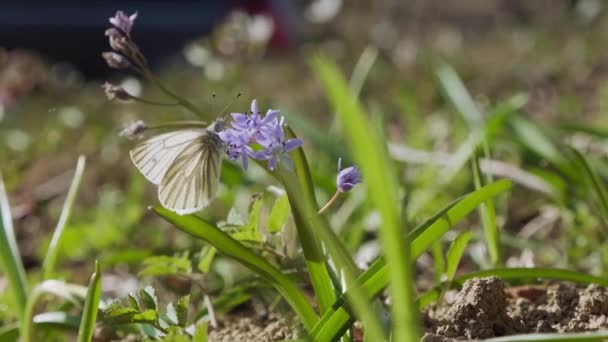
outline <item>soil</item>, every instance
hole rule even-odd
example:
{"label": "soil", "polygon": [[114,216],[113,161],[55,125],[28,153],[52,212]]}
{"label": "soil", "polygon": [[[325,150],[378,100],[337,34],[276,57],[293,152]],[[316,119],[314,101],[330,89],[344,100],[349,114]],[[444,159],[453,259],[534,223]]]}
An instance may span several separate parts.
{"label": "soil", "polygon": [[233,342],[237,341],[260,342],[267,342],[294,339],[298,338],[300,331],[297,325],[285,318],[275,314],[271,314],[266,317],[259,317],[242,315],[230,315],[219,321],[219,327],[215,329],[210,329],[208,336],[209,342]]}
{"label": "soil", "polygon": [[582,289],[566,283],[559,283],[548,286],[530,286],[510,288],[506,289],[504,283],[497,277],[471,279],[465,283],[453,302],[431,307],[424,314],[426,333],[422,340],[427,342],[481,339],[515,334],[549,332],[573,332],[590,331],[608,328],[608,289],[594,284]]}

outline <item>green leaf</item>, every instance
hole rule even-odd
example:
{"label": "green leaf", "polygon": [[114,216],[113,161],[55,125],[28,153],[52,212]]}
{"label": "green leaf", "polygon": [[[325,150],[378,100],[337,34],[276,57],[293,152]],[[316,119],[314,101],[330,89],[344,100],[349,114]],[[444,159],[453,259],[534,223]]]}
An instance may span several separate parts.
{"label": "green leaf", "polygon": [[454,69],[446,63],[440,63],[436,69],[435,72],[445,93],[458,111],[463,117],[469,126],[480,126],[483,122],[483,116],[460,78]]}
{"label": "green leaf", "polygon": [[95,327],[101,293],[101,281],[102,277],[98,262],[96,260],[95,265],[95,271],[91,277],[91,279],[88,288],[78,334],[78,342],[91,342]]}
{"label": "green leaf", "polygon": [[[464,217],[474,210],[480,203],[509,189],[511,185],[510,181],[503,180],[490,184],[451,203],[409,233],[408,238],[411,242],[412,256],[413,261],[451,228],[461,221]],[[310,334],[313,341],[333,341],[346,330],[348,323],[352,321],[353,317],[347,308],[344,299],[345,295],[342,295],[330,311],[323,315]],[[369,267],[359,278],[362,286],[370,298],[378,295],[388,284],[389,269],[384,259],[380,258]]]}
{"label": "green leaf", "polygon": [[157,214],[174,225],[181,230],[205,241],[209,243],[216,248],[222,253],[236,260],[253,271],[257,273],[273,285],[299,316],[307,330],[311,328],[318,319],[307,299],[295,283],[274,266],[215,226],[209,223],[201,218],[194,215],[185,215],[181,216],[161,207],[153,207],[152,210]]}
{"label": "green leaf", "polygon": [[71,284],[56,280],[45,280],[34,288],[31,293],[26,304],[26,309],[21,321],[20,334],[23,342],[30,342],[34,341],[35,334],[34,329],[35,325],[33,319],[35,311],[39,304],[46,295],[52,295],[70,302],[78,307],[82,305],[87,292],[86,288],[82,286]]}
{"label": "green leaf", "polygon": [[139,297],[142,303],[144,308],[149,309],[156,311],[158,307],[158,301],[156,297],[154,288],[150,286],[148,286],[139,291]]}
{"label": "green leaf", "polygon": [[207,342],[208,338],[207,327],[207,322],[202,320],[196,324],[195,331],[193,335],[193,339],[192,342]]}
{"label": "green leaf", "polygon": [[442,217],[442,220],[436,222],[413,240],[411,245],[412,257],[416,258],[422,254],[427,249],[456,223],[463,218],[468,213],[479,205],[479,199],[483,198],[485,200],[505,191],[511,188],[512,183],[507,180],[501,180],[485,186],[470,194],[447,213],[446,217]]}
{"label": "green leaf", "polygon": [[172,303],[168,303],[167,306],[166,310],[165,317],[168,323],[172,325],[178,325],[178,320],[177,313],[175,307]]}
{"label": "green leaf", "polygon": [[188,296],[179,297],[181,298],[176,302],[175,308],[177,317],[177,322],[180,326],[184,327],[187,325],[188,319],[188,315],[189,305],[190,295],[186,295]]}
{"label": "green leaf", "polygon": [[[411,262],[408,261],[408,247],[402,236],[402,230],[398,192],[399,186],[394,168],[388,155],[384,140],[370,127],[374,127],[358,101],[353,95],[343,77],[334,63],[322,58],[318,58],[313,61],[314,71],[325,89],[329,99],[337,113],[352,147],[351,152],[362,172],[371,202],[379,212],[382,222],[380,233],[384,254],[391,267],[391,296],[398,305],[392,305],[393,318],[392,337],[394,341],[413,341],[419,339],[417,310],[415,304]],[[359,307],[355,302],[355,308],[361,316],[366,332],[372,340],[380,341],[386,338],[382,327],[369,305]]]}
{"label": "green leaf", "polygon": [[446,273],[448,281],[451,281],[454,277],[456,273],[459,264],[465,249],[472,235],[472,231],[465,231],[458,235],[458,236],[453,242],[447,252],[447,262]]}
{"label": "green leaf", "polygon": [[16,240],[9,203],[1,173],[0,174],[0,262],[7,278],[10,288],[16,299],[18,314],[20,317],[25,313],[27,298],[28,285],[24,268],[20,255]]}
{"label": "green leaf", "polygon": [[240,228],[240,232],[247,233],[255,233],[259,232],[260,213],[263,205],[263,196],[254,196],[254,199],[250,207],[247,223]]}
{"label": "green leaf", "polygon": [[574,156],[575,160],[579,164],[582,172],[578,174],[583,174],[587,185],[590,189],[595,195],[601,209],[604,218],[608,223],[608,194],[606,193],[605,186],[600,179],[594,169],[590,164],[586,158],[577,150],[571,147],[570,150]]}
{"label": "green leaf", "polygon": [[56,226],[48,248],[47,253],[44,259],[42,268],[43,272],[43,279],[49,279],[52,277],[57,259],[58,253],[60,249],[61,239],[64,230],[71,213],[82,178],[85,169],[86,159],[84,155],[81,155],[78,159],[75,172],[58,221]]}
{"label": "green leaf", "polygon": [[261,243],[265,240],[263,234],[258,231],[253,231],[245,230],[247,231],[242,231],[230,234],[232,238],[236,240],[241,241],[256,243]]}
{"label": "green leaf", "polygon": [[140,276],[157,276],[164,275],[187,274],[191,272],[191,264],[186,254],[180,257],[170,256],[154,256],[146,258],[143,262],[143,269],[139,273]]}
{"label": "green leaf", "polygon": [[268,223],[268,229],[269,233],[277,233],[282,231],[283,227],[287,220],[290,214],[290,210],[288,197],[285,195],[278,198],[275,202],[271,210]]}
{"label": "green leaf", "polygon": [[128,301],[130,306],[135,309],[139,311],[141,310],[141,308],[135,295],[130,293],[129,295],[128,293]]}
{"label": "green leaf", "polygon": [[[77,331],[80,324],[80,316],[72,315],[62,311],[57,311],[55,312],[47,312],[35,315],[33,319],[33,323],[36,329],[62,330],[71,331]],[[0,341],[5,342],[14,342],[18,341],[19,335],[19,323],[13,323],[5,324],[0,327]]]}
{"label": "green leaf", "polygon": [[[296,227],[298,236],[302,249],[310,279],[318,302],[320,312],[325,312],[334,303],[336,296],[335,289],[339,286],[333,283],[328,269],[327,258],[321,246],[321,240],[325,240],[338,268],[345,269],[346,274],[350,274],[350,270],[355,270],[355,264],[349,256],[344,259],[335,255],[340,252],[339,246],[334,246],[333,239],[338,240],[326,221],[317,214],[319,209],[315,196],[315,190],[307,160],[302,148],[298,148],[292,152],[295,173],[281,168],[271,174],[284,185],[286,191]],[[286,127],[285,133],[288,138],[297,138],[291,127]]]}
{"label": "green leaf", "polygon": [[217,251],[217,249],[211,246],[206,246],[202,249],[198,268],[199,270],[204,273],[208,273],[210,269],[215,256]]}
{"label": "green leaf", "polygon": [[152,309],[145,310],[141,312],[137,310],[130,307],[118,306],[115,305],[102,311],[102,320],[105,324],[112,325],[118,325],[138,323],[153,323],[157,321],[158,316],[156,311]]}
{"label": "green leaf", "polygon": [[[500,235],[496,219],[495,208],[492,199],[490,199],[479,205],[479,210],[487,248],[489,252],[492,265],[496,267],[502,263],[502,255],[500,247]],[[475,188],[478,189],[482,187],[484,183],[484,181],[481,176],[478,159],[475,154],[472,158],[472,164]]]}
{"label": "green leaf", "polygon": [[576,172],[570,167],[558,148],[550,138],[545,133],[541,128],[531,121],[519,116],[512,116],[509,121],[509,123],[513,130],[515,139],[528,149],[536,154],[552,163],[560,171],[571,178],[576,179]]}

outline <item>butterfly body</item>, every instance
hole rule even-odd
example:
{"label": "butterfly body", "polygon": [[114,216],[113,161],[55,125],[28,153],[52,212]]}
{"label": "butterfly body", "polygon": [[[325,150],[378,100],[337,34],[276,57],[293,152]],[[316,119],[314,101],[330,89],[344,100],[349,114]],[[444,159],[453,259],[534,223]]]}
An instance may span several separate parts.
{"label": "butterfly body", "polygon": [[221,155],[224,144],[217,134],[223,127],[223,123],[216,122],[206,128],[193,128],[174,131],[154,136],[138,144],[130,153],[132,161],[143,175],[152,183],[158,185],[158,197],[160,202],[164,207],[182,215],[195,212],[207,206],[216,193],[218,187],[221,168]]}

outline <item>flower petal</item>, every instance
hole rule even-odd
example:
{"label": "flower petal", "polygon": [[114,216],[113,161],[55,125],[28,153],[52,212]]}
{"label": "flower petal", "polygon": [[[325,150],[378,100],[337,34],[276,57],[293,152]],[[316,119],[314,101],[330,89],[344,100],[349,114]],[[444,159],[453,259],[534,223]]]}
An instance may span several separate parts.
{"label": "flower petal", "polygon": [[287,141],[286,141],[284,145],[284,150],[287,152],[289,152],[299,147],[303,144],[303,141],[300,139],[291,139]]}

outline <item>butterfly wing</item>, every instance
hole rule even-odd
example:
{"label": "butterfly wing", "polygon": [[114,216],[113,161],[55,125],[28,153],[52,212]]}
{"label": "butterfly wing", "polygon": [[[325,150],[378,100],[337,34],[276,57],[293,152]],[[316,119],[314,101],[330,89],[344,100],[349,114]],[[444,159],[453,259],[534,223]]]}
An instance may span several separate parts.
{"label": "butterfly wing", "polygon": [[151,182],[155,184],[160,184],[162,179],[173,162],[176,158],[190,143],[206,134],[205,130],[200,129],[196,130],[182,130],[161,134],[150,138],[140,143],[130,151],[130,155],[133,162],[142,174]]}
{"label": "butterfly wing", "polygon": [[195,212],[207,206],[217,191],[219,181],[221,162],[221,147],[213,133],[207,133],[191,142],[178,154],[163,177],[158,189],[158,196],[161,203],[164,207],[182,215]]}

